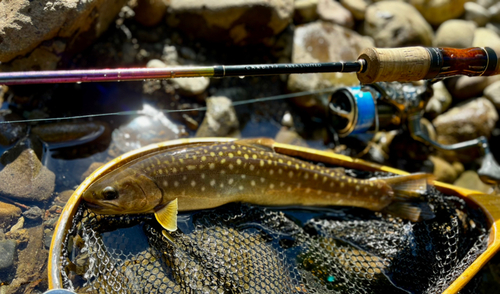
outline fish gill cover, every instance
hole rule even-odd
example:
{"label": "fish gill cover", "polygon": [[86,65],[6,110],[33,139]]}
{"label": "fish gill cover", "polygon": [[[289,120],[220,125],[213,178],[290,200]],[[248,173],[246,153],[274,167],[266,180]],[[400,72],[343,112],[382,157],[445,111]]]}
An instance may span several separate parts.
{"label": "fish gill cover", "polygon": [[[62,274],[65,288],[69,287],[80,293],[344,293],[441,293],[486,249],[488,232],[485,217],[458,197],[444,195],[431,187],[425,196],[436,212],[436,216],[433,220],[414,223],[358,208],[307,209],[301,208],[278,209],[234,203],[213,209],[179,214],[179,229],[167,238],[152,214],[111,216],[96,215],[82,205],[75,216],[72,227],[64,242]],[[381,172],[371,173],[347,169],[346,173],[362,178],[388,175]],[[476,293],[474,280],[463,289],[463,293]]]}

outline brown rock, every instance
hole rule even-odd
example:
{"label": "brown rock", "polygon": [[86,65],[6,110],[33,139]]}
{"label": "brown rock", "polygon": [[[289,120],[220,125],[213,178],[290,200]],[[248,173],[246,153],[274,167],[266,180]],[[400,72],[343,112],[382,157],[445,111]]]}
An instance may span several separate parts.
{"label": "brown rock", "polygon": [[298,133],[293,130],[292,130],[287,127],[282,127],[278,133],[276,135],[274,140],[279,143],[289,144],[304,147],[308,147],[307,141],[303,139]]}
{"label": "brown rock", "polygon": [[[298,26],[294,33],[292,63],[323,62],[343,61],[356,60],[362,50],[367,47],[374,47],[371,38],[364,37],[353,31],[338,25],[321,21]],[[288,82],[288,89],[294,92],[325,88],[335,86],[349,86],[358,85],[359,81],[354,73],[317,73],[313,74],[299,74],[290,75]]]}
{"label": "brown rock", "polygon": [[244,45],[250,43],[270,43],[270,38],[276,35],[284,29],[291,21],[293,14],[293,0],[266,0],[244,1],[222,0],[200,0],[196,1],[176,0],[172,0],[168,11],[167,22],[170,26],[177,27],[192,37],[207,39],[211,41],[228,41],[237,45]]}
{"label": "brown rock", "polygon": [[18,207],[8,203],[0,202],[0,228],[5,228],[11,225],[13,221],[18,219],[20,217],[21,213],[21,209]]}
{"label": "brown rock", "polygon": [[481,77],[482,76],[474,77],[461,76],[454,78],[446,79],[444,82],[450,94],[452,95],[453,99],[463,100],[467,99],[481,96],[485,88],[489,85],[498,80],[499,76]]}
{"label": "brown rock", "polygon": [[447,110],[452,103],[452,99],[451,95],[446,88],[443,82],[441,81],[432,85],[433,91],[433,95],[428,102],[426,106],[425,111],[428,117],[433,118]]}
{"label": "brown rock", "polygon": [[475,22],[478,26],[482,26],[481,27],[486,25],[490,19],[490,13],[487,9],[480,5],[476,3],[472,2],[468,2],[464,4],[465,14],[465,19],[468,20]]}
{"label": "brown rock", "polygon": [[351,12],[343,6],[339,2],[330,0],[319,0],[317,7],[317,14],[321,20],[329,22],[343,26],[343,27],[352,28],[354,27],[354,18]]}
{"label": "brown rock", "polygon": [[434,164],[434,169],[433,173],[436,178],[436,180],[441,181],[447,183],[452,183],[456,180],[458,176],[457,172],[453,166],[453,165],[449,163],[445,160],[439,157],[435,156],[429,156],[429,160]]}
{"label": "brown rock", "polygon": [[309,22],[318,19],[318,15],[317,10],[318,0],[295,0],[294,3],[294,23],[296,24],[300,24]]}
{"label": "brown rock", "polygon": [[411,4],[418,9],[423,16],[430,24],[434,25],[438,25],[448,20],[452,19],[457,18],[463,14],[465,10],[464,5],[468,0],[410,0]]}
{"label": "brown rock", "polygon": [[54,173],[42,165],[42,164],[35,153],[32,149],[25,149],[13,161],[5,166],[3,170],[0,171],[0,177],[4,183],[0,187],[0,195],[11,197],[19,200],[38,201],[43,201],[51,197],[55,184],[55,177]]}
{"label": "brown rock", "polygon": [[433,38],[433,29],[413,6],[403,2],[391,1],[381,1],[369,6],[366,11],[364,27],[364,31],[366,35],[373,37],[376,46],[381,47],[399,47],[416,45],[431,46]]}
{"label": "brown rock", "polygon": [[[464,48],[472,47],[476,25],[474,22],[463,20],[457,19],[453,19],[447,21],[440,25],[436,33],[434,41],[434,46],[439,47]],[[458,31],[461,34],[457,34]]]}
{"label": "brown rock", "polygon": [[154,26],[160,23],[166,13],[170,0],[137,0],[137,5],[134,9],[135,15],[135,20],[141,24],[145,26]]}
{"label": "brown rock", "polygon": [[476,171],[470,170],[466,170],[468,171],[463,172],[460,176],[453,184],[456,186],[481,192],[486,193],[491,193],[493,189],[491,185],[486,184],[480,180],[480,179]]}
{"label": "brown rock", "polygon": [[[93,162],[89,167],[82,175],[80,178],[81,181],[83,181],[89,176],[96,170],[100,167],[106,163],[100,162]],[[62,196],[63,193],[67,193],[70,191],[73,193],[72,189],[61,193]],[[71,195],[64,194],[66,195],[63,195],[68,197],[68,200]],[[59,197],[61,198],[61,196]]]}
{"label": "brown rock", "polygon": [[[485,98],[479,98],[453,108],[447,112],[438,116],[433,122],[438,135],[437,142],[444,144],[452,144],[474,139],[480,136],[490,137],[492,131],[498,119],[498,114],[493,104]],[[445,158],[451,161],[458,160],[456,161],[468,162],[472,161],[479,157],[478,148],[463,150],[464,151],[440,151],[440,154]]]}
{"label": "brown rock", "polygon": [[477,28],[474,33],[474,39],[472,45],[474,47],[490,47],[496,50],[500,50],[500,37],[494,30],[486,28]]}
{"label": "brown rock", "polygon": [[[64,206],[73,194],[74,192],[74,190],[66,190],[60,193],[59,193],[58,197],[56,197],[55,201],[60,204]],[[91,165],[88,170],[90,170],[92,166],[93,165]],[[103,164],[104,163],[98,163],[100,164],[99,166]],[[84,176],[81,177],[85,178]]]}
{"label": "brown rock", "polygon": [[203,120],[196,134],[196,137],[232,137],[239,128],[239,123],[234,108],[230,99],[226,97],[221,96],[217,97],[211,97],[206,100],[207,106],[207,111]]}
{"label": "brown rock", "polygon": [[499,108],[500,110],[500,81],[497,81],[487,86],[484,90],[484,96],[488,99],[494,104],[498,111]]}
{"label": "brown rock", "polygon": [[369,0],[340,0],[340,3],[353,14],[354,18],[358,20],[363,20],[365,19],[365,15],[367,8],[373,1]]}
{"label": "brown rock", "polygon": [[53,69],[61,58],[61,54],[68,46],[73,50],[78,50],[83,43],[89,42],[88,38],[92,36],[96,37],[105,31],[126,1],[122,0],[113,1],[97,0],[81,1],[77,0],[59,1],[40,1],[14,0],[14,1],[0,1],[0,9],[3,13],[0,19],[0,54],[1,70]]}

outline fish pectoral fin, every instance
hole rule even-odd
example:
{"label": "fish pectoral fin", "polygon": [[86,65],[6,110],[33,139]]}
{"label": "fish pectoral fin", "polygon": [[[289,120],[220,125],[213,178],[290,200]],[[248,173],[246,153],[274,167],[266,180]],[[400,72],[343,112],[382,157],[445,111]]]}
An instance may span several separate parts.
{"label": "fish pectoral fin", "polygon": [[384,207],[383,212],[405,219],[407,219],[413,222],[418,222],[424,220],[429,220],[434,218],[435,216],[431,206],[427,203],[422,202],[418,203],[408,202],[393,202],[385,208]]}
{"label": "fish pectoral fin", "polygon": [[155,211],[155,217],[157,220],[165,230],[170,231],[176,231],[177,229],[177,222],[178,204],[177,197],[176,199],[170,202],[159,210]]}
{"label": "fish pectoral fin", "polygon": [[243,145],[256,148],[262,149],[270,152],[274,152],[274,147],[273,147],[275,142],[273,139],[269,138],[263,138],[240,139],[233,142],[236,144]]}

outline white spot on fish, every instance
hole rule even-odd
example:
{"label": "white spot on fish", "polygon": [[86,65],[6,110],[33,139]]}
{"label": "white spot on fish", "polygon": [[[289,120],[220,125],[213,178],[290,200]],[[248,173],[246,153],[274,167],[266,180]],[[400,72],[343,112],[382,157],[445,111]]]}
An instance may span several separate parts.
{"label": "white spot on fish", "polygon": [[280,182],[280,187],[282,187],[286,184],[284,182]]}
{"label": "white spot on fish", "polygon": [[189,170],[193,170],[197,167],[194,165],[188,165],[186,168]]}
{"label": "white spot on fish", "polygon": [[239,190],[243,190],[244,188],[241,184],[239,187]]}
{"label": "white spot on fish", "polygon": [[288,175],[291,179],[293,176],[293,171],[290,171],[288,174]]}
{"label": "white spot on fish", "polygon": [[166,187],[168,187],[168,181],[164,180],[163,182],[163,186]]}
{"label": "white spot on fish", "polygon": [[274,170],[272,168],[270,171],[269,169],[269,174],[272,175],[274,174]]}
{"label": "white spot on fish", "polygon": [[260,166],[263,167],[265,163],[264,160],[260,160]]}
{"label": "white spot on fish", "polygon": [[191,182],[191,186],[194,187],[196,186],[196,183],[193,179]]}
{"label": "white spot on fish", "polygon": [[305,193],[310,193],[311,189],[310,188],[306,188],[305,191]]}
{"label": "white spot on fish", "polygon": [[287,188],[287,192],[291,192],[292,190],[291,186],[288,186]]}
{"label": "white spot on fish", "polygon": [[252,157],[253,159],[257,159],[257,155],[255,154],[253,154]]}
{"label": "white spot on fish", "polygon": [[249,169],[252,171],[256,168],[255,167],[254,165],[250,165]]}
{"label": "white spot on fish", "polygon": [[233,178],[231,178],[228,180],[228,184],[231,184],[229,185],[233,184],[234,181]]}
{"label": "white spot on fish", "polygon": [[179,182],[178,181],[174,181],[174,186],[177,187],[179,186]]}
{"label": "white spot on fish", "polygon": [[206,188],[205,187],[204,185],[201,189],[202,192],[204,192]]}
{"label": "white spot on fish", "polygon": [[244,175],[243,173],[241,176],[242,179],[245,179],[246,177],[245,173]]}
{"label": "white spot on fish", "polygon": [[229,164],[229,166],[228,166],[230,170],[233,170],[234,169],[234,165],[233,164]]}
{"label": "white spot on fish", "polygon": [[209,166],[209,167],[211,170],[215,169],[215,164],[214,163],[210,163]]}
{"label": "white spot on fish", "polygon": [[255,186],[256,184],[256,183],[253,179],[251,182],[251,186]]}
{"label": "white spot on fish", "polygon": [[201,179],[205,179],[205,174],[203,173],[201,173]]}
{"label": "white spot on fish", "polygon": [[261,177],[260,180],[263,184],[265,182],[265,178],[263,177]]}
{"label": "white spot on fish", "polygon": [[340,185],[341,188],[344,188],[345,184],[344,182],[341,182]]}
{"label": "white spot on fish", "polygon": [[224,186],[223,182],[222,184],[221,182],[219,186],[221,187],[219,188],[221,188],[225,187]]}
{"label": "white spot on fish", "polygon": [[216,181],[215,180],[212,180],[211,179],[210,184],[212,187],[216,185]]}
{"label": "white spot on fish", "polygon": [[206,161],[207,160],[206,156],[202,156],[201,159],[202,161]]}
{"label": "white spot on fish", "polygon": [[226,159],[223,159],[219,162],[222,164],[224,164],[226,161]]}
{"label": "white spot on fish", "polygon": [[187,180],[187,176],[185,174],[182,179],[183,181]]}
{"label": "white spot on fish", "polygon": [[241,159],[237,159],[237,161],[236,161],[238,165],[241,165],[242,162]]}
{"label": "white spot on fish", "polygon": [[234,154],[232,153],[228,153],[229,158],[233,158],[234,156]]}

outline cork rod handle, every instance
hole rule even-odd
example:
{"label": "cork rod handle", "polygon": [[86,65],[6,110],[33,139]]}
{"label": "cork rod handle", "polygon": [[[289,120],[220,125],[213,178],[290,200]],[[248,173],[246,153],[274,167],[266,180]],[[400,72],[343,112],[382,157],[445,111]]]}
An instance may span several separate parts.
{"label": "cork rod handle", "polygon": [[500,63],[497,58],[500,54],[499,52],[488,47],[482,48],[470,48],[464,49],[442,48],[410,47],[386,49],[372,48],[365,49],[357,59],[365,61],[364,70],[358,73],[358,79],[364,84],[384,81],[385,82],[395,81],[404,82],[447,77],[456,75],[479,76],[486,76],[500,74]]}

